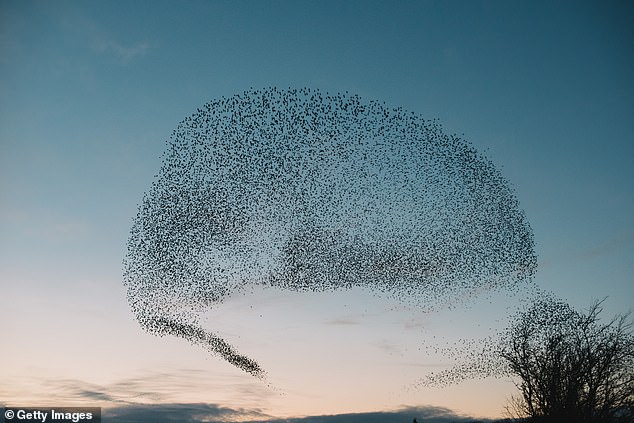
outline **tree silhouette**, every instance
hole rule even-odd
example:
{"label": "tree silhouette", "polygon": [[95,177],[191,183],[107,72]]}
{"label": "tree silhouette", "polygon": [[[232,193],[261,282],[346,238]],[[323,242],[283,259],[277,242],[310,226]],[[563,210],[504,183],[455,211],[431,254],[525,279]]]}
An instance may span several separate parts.
{"label": "tree silhouette", "polygon": [[601,322],[599,316],[602,311],[601,302],[594,303],[586,313],[580,313],[564,303],[553,301],[537,302],[528,312],[523,313],[510,331],[510,337],[502,349],[501,355],[508,363],[513,374],[519,377],[520,398],[512,398],[507,410],[512,415],[518,417],[531,417],[533,421],[548,422],[577,422],[581,423],[634,421],[634,339],[629,315],[618,315],[605,324]]}

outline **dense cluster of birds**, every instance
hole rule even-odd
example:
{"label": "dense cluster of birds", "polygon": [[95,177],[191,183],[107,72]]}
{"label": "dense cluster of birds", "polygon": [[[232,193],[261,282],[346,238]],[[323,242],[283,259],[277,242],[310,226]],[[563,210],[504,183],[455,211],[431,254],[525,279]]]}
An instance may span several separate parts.
{"label": "dense cluster of birds", "polygon": [[427,309],[489,289],[513,289],[532,279],[537,264],[531,229],[510,186],[493,164],[459,136],[445,134],[440,124],[407,111],[345,93],[330,94],[309,88],[284,90],[271,88],[249,91],[211,101],[181,122],[170,137],[160,170],[141,203],[129,237],[124,278],[132,310],[143,328],[156,335],[175,335],[202,346],[257,377],[266,375],[257,362],[243,355],[218,336],[201,329],[199,318],[201,311],[255,285],[298,291],[327,291],[357,287]]}

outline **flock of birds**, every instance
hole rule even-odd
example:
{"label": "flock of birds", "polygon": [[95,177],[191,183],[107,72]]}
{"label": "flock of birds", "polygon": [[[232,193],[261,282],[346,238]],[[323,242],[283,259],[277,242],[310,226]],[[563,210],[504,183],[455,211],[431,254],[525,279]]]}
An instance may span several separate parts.
{"label": "flock of birds", "polygon": [[506,378],[514,375],[509,363],[504,357],[515,348],[521,348],[524,341],[534,345],[546,345],[564,334],[572,339],[579,334],[574,334],[574,325],[581,325],[584,316],[564,301],[546,292],[536,289],[513,314],[507,317],[507,326],[491,335],[481,339],[462,339],[452,343],[448,342],[442,347],[436,347],[434,353],[451,358],[455,364],[437,372],[433,372],[417,380],[414,384],[414,388],[427,387],[444,387],[472,379],[495,378]]}
{"label": "flock of birds", "polygon": [[144,330],[160,336],[177,336],[199,345],[258,378],[266,377],[263,367],[199,324],[202,311],[257,285],[301,292],[321,292],[358,287],[430,311],[457,300],[465,301],[485,290],[515,290],[532,281],[536,266],[532,231],[509,184],[493,164],[463,139],[443,133],[440,123],[407,111],[345,93],[329,94],[309,88],[284,90],[271,88],[249,91],[212,101],[181,122],[170,137],[160,170],[141,203],[129,237],[124,279],[131,308]]}

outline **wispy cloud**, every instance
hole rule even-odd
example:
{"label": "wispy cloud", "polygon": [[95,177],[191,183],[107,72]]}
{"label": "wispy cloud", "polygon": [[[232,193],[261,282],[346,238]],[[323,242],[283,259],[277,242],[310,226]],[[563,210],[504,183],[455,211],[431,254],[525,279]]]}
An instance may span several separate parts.
{"label": "wispy cloud", "polygon": [[192,386],[197,386],[197,391],[192,395],[188,395],[187,399],[194,402],[204,400],[206,393],[222,393],[220,402],[230,402],[234,407],[247,408],[255,404],[263,404],[276,393],[267,387],[254,384],[246,375],[214,374],[199,370],[180,369],[172,372],[143,372],[134,376],[102,384],[87,382],[78,379],[60,378],[38,381],[36,386],[30,387],[28,397],[41,398],[46,397],[46,402],[53,404],[83,404],[89,406],[116,407],[139,404],[181,403],[186,392],[191,392]]}
{"label": "wispy cloud", "polygon": [[98,21],[97,17],[88,15],[85,10],[72,7],[69,7],[61,20],[62,27],[75,38],[81,40],[84,46],[88,45],[92,52],[101,55],[108,55],[115,58],[122,63],[126,63],[147,54],[151,48],[151,43],[146,39],[130,39],[130,35],[120,32],[114,32]]}
{"label": "wispy cloud", "polygon": [[552,266],[567,265],[574,262],[587,262],[591,260],[603,259],[605,256],[609,256],[615,254],[620,254],[631,249],[634,242],[634,232],[628,229],[624,229],[622,233],[617,236],[595,243],[595,245],[581,249],[564,252],[548,259],[543,259],[540,263],[540,268],[544,269]]}
{"label": "wispy cloud", "polygon": [[418,331],[424,328],[429,324],[428,322],[428,318],[425,316],[414,316],[416,317],[411,317],[404,321],[403,325],[406,330],[416,330]]}
{"label": "wispy cloud", "polygon": [[[254,404],[263,404],[267,402],[262,393],[245,390],[240,391],[242,395],[253,397],[260,395],[260,400],[243,402],[237,397],[233,400],[218,400],[212,403],[201,401],[197,402],[175,401],[169,393],[161,391],[161,380],[169,379],[168,384],[178,383],[179,375],[159,373],[149,373],[144,376],[122,380],[118,382],[102,385],[74,379],[60,379],[45,381],[38,380],[38,389],[42,391],[42,396],[38,395],[37,406],[56,405],[63,404],[69,406],[99,406],[103,408],[102,414],[104,423],[173,423],[177,422],[188,423],[244,422],[249,423],[392,423],[412,422],[415,417],[420,423],[464,423],[477,421],[473,417],[465,416],[443,407],[423,406],[403,406],[395,410],[381,410],[372,412],[294,417],[277,417],[274,411],[265,410]],[[190,371],[184,370],[187,377],[193,376],[208,377],[195,370]],[[220,376],[220,383],[227,389],[231,390],[230,381]],[[157,389],[148,389],[147,382],[155,383]],[[479,418],[478,422],[486,423],[494,420]],[[177,390],[188,391],[183,387],[177,386]],[[30,398],[28,402],[32,403],[36,398]]]}
{"label": "wispy cloud", "polygon": [[36,210],[32,208],[0,207],[0,224],[5,224],[15,233],[25,237],[40,239],[48,241],[66,241],[80,238],[90,234],[93,228],[90,223],[80,218],[70,218],[59,214],[46,208]]}
{"label": "wispy cloud", "polygon": [[[129,423],[143,423],[147,422],[164,423],[178,422],[189,423],[207,422],[211,423],[239,421],[249,423],[381,423],[399,423],[412,421],[415,417],[419,422],[434,423],[462,423],[473,422],[474,418],[457,414],[451,410],[440,407],[405,407],[399,410],[329,415],[321,415],[292,418],[276,418],[256,410],[238,409],[211,404],[169,404],[149,405],[138,404],[105,410],[103,414],[104,422],[113,421]],[[483,423],[493,421],[485,419],[477,420]]]}
{"label": "wispy cloud", "polygon": [[393,355],[404,356],[404,350],[400,344],[388,341],[386,338],[381,341],[374,343],[375,347],[376,347],[388,355]]}
{"label": "wispy cloud", "polygon": [[103,413],[103,418],[104,422],[113,421],[124,423],[144,423],[148,422],[161,423],[170,423],[174,422],[185,423],[193,423],[204,422],[213,423],[217,422],[252,421],[252,422],[259,421],[263,422],[270,421],[272,417],[257,410],[241,409],[235,409],[214,404],[161,404],[157,405],[137,404],[106,409]]}
{"label": "wispy cloud", "polygon": [[584,260],[596,258],[605,255],[612,254],[630,246],[634,241],[634,232],[624,232],[624,233],[616,237],[607,240],[591,248],[580,253],[579,258]]}
{"label": "wispy cloud", "polygon": [[356,325],[361,324],[356,319],[350,318],[339,318],[337,319],[329,320],[325,322],[325,324],[330,325]]}
{"label": "wispy cloud", "polygon": [[122,61],[129,61],[137,57],[145,55],[150,48],[150,44],[146,41],[141,41],[131,44],[125,45],[111,38],[106,38],[103,34],[94,39],[92,46],[95,52],[111,54]]}
{"label": "wispy cloud", "polygon": [[105,392],[89,390],[79,390],[76,395],[83,398],[91,399],[97,401],[102,401],[111,402],[115,400],[115,399]]}
{"label": "wispy cloud", "polygon": [[[134,423],[199,423],[234,422],[257,423],[394,423],[412,422],[415,417],[420,423],[464,423],[477,421],[473,417],[462,415],[446,408],[429,406],[403,406],[395,410],[381,410],[372,412],[294,417],[277,417],[274,411],[265,410],[253,405],[266,403],[265,398],[261,396],[260,401],[249,401],[243,402],[237,397],[233,400],[219,400],[215,403],[175,401],[157,385],[155,390],[146,388],[149,381],[160,386],[162,379],[170,379],[169,384],[179,381],[177,375],[169,374],[148,374],[147,375],[123,380],[105,385],[96,384],[74,379],[61,379],[45,381],[38,380],[38,389],[42,391],[42,395],[37,395],[37,406],[56,405],[63,404],[69,406],[102,406],[103,423]],[[263,394],[242,389],[241,394],[253,397]],[[185,371],[188,377],[201,372],[193,371]],[[489,423],[494,420],[479,418],[478,422]],[[220,383],[230,382],[221,376]],[[29,399],[28,403],[33,403],[35,397]],[[228,385],[224,389],[235,389]]]}

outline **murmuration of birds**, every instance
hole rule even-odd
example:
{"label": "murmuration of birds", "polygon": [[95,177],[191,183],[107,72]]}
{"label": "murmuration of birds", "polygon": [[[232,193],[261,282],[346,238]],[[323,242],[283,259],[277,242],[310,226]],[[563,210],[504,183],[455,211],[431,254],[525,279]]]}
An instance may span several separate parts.
{"label": "murmuration of birds", "polygon": [[571,322],[583,320],[583,316],[566,302],[550,293],[537,289],[524,302],[517,311],[508,316],[504,316],[506,321],[506,327],[485,338],[471,339],[461,339],[454,343],[448,343],[443,347],[434,347],[435,353],[439,353],[451,361],[443,370],[431,373],[417,380],[411,387],[417,388],[428,387],[445,387],[469,380],[491,378],[511,378],[516,375],[511,369],[508,361],[503,358],[503,353],[508,352],[513,344],[528,334],[538,343],[546,345],[551,337],[568,333]]}
{"label": "murmuration of birds", "polygon": [[132,226],[124,262],[124,280],[131,309],[143,329],[158,336],[177,336],[202,347],[256,377],[265,379],[266,373],[259,363],[201,325],[201,313],[233,295],[246,293],[255,286],[300,292],[321,292],[357,288],[427,310],[489,290],[514,290],[532,280],[537,264],[531,229],[508,182],[488,159],[461,137],[445,134],[440,123],[405,110],[347,93],[331,94],[309,88],[283,90],[273,87],[212,100],[179,123],[169,139],[160,170],[142,200]]}

